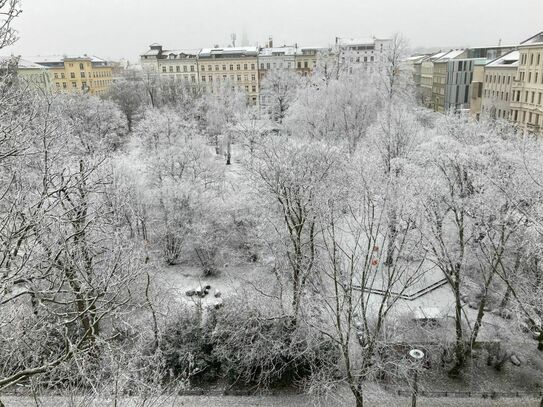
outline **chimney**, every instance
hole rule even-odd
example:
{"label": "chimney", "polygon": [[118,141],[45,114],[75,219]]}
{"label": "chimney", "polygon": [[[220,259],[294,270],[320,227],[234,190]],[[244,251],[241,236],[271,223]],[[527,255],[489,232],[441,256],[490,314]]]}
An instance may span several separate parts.
{"label": "chimney", "polygon": [[273,40],[271,36],[269,38],[269,48],[273,48]]}

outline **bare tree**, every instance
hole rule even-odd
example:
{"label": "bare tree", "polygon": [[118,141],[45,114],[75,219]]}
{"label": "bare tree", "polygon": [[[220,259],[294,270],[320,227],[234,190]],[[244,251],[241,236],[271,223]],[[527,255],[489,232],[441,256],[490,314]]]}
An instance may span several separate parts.
{"label": "bare tree", "polygon": [[314,274],[317,257],[317,240],[320,233],[316,218],[315,203],[316,197],[338,170],[339,150],[323,143],[303,139],[299,140],[282,136],[268,136],[266,140],[258,146],[253,160],[248,163],[248,168],[259,191],[263,192],[272,201],[269,203],[278,209],[278,218],[271,220],[284,245],[285,262],[282,266],[291,285],[292,321],[296,324],[305,288],[308,281]]}
{"label": "bare tree", "polygon": [[0,0],[0,50],[16,42],[18,38],[16,30],[13,27],[13,23],[14,19],[18,17],[22,12],[19,0]]}

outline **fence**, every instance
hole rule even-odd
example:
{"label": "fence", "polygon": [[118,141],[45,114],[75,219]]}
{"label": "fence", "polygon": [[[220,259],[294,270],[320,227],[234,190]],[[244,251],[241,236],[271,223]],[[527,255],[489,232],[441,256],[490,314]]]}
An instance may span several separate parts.
{"label": "fence", "polygon": [[[418,391],[417,393],[419,397],[440,398],[440,397],[461,398],[487,398],[491,399],[504,398],[539,398],[543,397],[543,391],[524,392],[524,391],[509,392],[487,391]],[[404,389],[392,389],[385,386],[386,390],[399,396],[406,397],[410,397],[412,394],[412,390]]]}

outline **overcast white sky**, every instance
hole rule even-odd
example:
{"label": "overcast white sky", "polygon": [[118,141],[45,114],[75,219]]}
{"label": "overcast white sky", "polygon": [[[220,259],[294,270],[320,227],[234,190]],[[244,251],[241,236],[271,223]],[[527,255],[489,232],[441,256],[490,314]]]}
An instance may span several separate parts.
{"label": "overcast white sky", "polygon": [[331,44],[336,36],[367,37],[372,35],[387,36],[398,31],[408,38],[412,47],[434,47],[471,46],[497,44],[500,38],[503,44],[516,43],[543,30],[543,0],[266,0],[22,0],[23,14],[15,24],[21,37],[16,45],[1,52],[25,55],[70,54],[92,54],[111,59],[127,58],[132,61],[153,42],[161,43],[167,48],[196,48],[228,44],[231,32],[236,32],[239,45],[244,29],[251,44],[263,44],[271,34],[276,44],[289,43],[310,46]]}

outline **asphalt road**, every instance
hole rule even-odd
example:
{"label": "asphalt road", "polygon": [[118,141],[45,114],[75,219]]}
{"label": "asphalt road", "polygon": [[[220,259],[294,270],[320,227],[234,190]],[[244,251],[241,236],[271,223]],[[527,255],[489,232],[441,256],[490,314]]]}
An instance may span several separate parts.
{"label": "asphalt road", "polygon": [[[221,397],[215,396],[183,396],[175,399],[159,400],[150,400],[143,404],[139,401],[131,399],[124,399],[117,402],[117,407],[303,407],[307,406],[332,407],[341,407],[354,406],[354,403],[344,402],[323,402],[319,404],[303,396],[283,396],[243,397],[225,396]],[[476,398],[469,399],[465,398],[418,398],[417,407],[539,407],[539,400],[533,399],[506,399],[492,400]],[[7,407],[114,407],[113,400],[94,400],[77,398],[71,401],[66,398],[56,397],[48,397],[40,398],[40,404],[36,404],[33,398],[25,397],[4,396],[0,398]],[[411,400],[407,398],[370,398],[365,402],[365,407],[411,407]]]}

